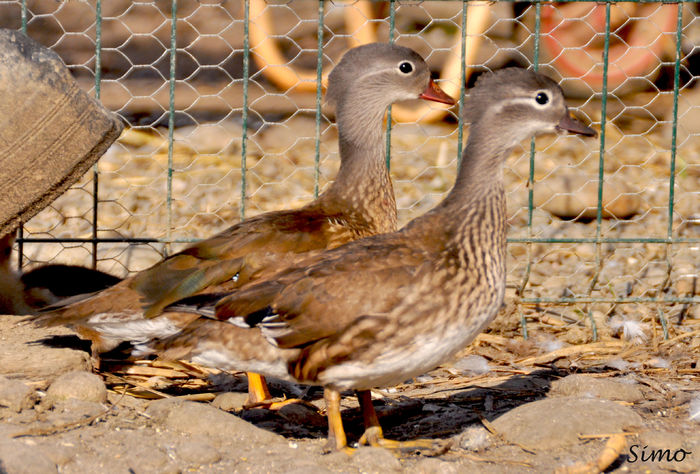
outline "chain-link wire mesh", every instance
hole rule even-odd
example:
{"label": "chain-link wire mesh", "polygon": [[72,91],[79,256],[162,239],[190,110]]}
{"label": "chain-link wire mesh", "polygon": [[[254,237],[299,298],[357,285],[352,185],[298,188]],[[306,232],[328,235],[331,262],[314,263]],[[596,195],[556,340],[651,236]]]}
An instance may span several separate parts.
{"label": "chain-link wire mesh", "polygon": [[[21,29],[59,54],[80,82],[130,126],[87,177],[25,226],[19,240],[22,267],[47,262],[91,264],[120,276],[146,268],[171,251],[260,212],[303,205],[328,185],[338,167],[337,133],[330,114],[322,104],[319,83],[348,48],[368,41],[395,41],[423,54],[442,87],[463,101],[465,88],[480,72],[509,65],[535,67],[563,85],[575,113],[602,131],[598,141],[569,136],[543,137],[517,150],[507,163],[505,174],[508,204],[508,314],[526,330],[530,318],[567,328],[571,341],[596,339],[611,317],[632,318],[660,326],[666,336],[671,318],[698,317],[700,218],[700,91],[696,86],[700,24],[696,3],[624,2],[373,2],[155,1],[0,1],[0,27]],[[412,103],[392,109],[387,144],[402,224],[438,203],[453,183],[465,128],[456,109]]]}

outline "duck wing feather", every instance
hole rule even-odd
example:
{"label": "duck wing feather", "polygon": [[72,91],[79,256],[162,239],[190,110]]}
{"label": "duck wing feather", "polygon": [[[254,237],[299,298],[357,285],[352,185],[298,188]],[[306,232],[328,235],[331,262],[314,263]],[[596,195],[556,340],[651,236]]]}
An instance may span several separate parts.
{"label": "duck wing feather", "polygon": [[221,291],[234,289],[246,282],[277,270],[327,248],[352,239],[351,232],[317,209],[308,206],[298,210],[267,213],[244,221],[215,236],[197,243],[167,258],[150,268],[103,291],[71,300],[72,304],[50,307],[35,318],[37,324],[50,326],[71,323],[96,314],[128,314],[141,313],[146,319],[160,315],[165,307],[177,301],[211,288]]}
{"label": "duck wing feather", "polygon": [[403,301],[414,288],[413,284],[422,273],[429,272],[434,260],[425,249],[409,244],[395,234],[385,234],[349,243],[337,249],[325,252],[312,260],[310,267],[307,260],[298,266],[285,270],[274,278],[244,288],[219,301],[216,307],[216,316],[222,320],[234,318],[244,321],[250,327],[257,325],[274,344],[281,348],[302,347],[341,332],[363,317],[383,317]]}

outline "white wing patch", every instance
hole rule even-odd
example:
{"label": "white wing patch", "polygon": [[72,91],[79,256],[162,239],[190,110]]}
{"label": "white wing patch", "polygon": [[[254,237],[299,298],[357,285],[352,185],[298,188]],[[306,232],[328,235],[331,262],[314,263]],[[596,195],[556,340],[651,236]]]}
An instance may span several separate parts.
{"label": "white wing patch", "polygon": [[100,313],[91,317],[88,321],[88,325],[97,332],[104,338],[113,342],[117,345],[122,342],[129,342],[133,344],[143,344],[155,338],[165,338],[177,334],[182,329],[165,316],[161,316],[151,319],[144,319],[141,313],[135,313],[129,316],[133,319],[127,320],[113,317],[116,315],[109,313]]}

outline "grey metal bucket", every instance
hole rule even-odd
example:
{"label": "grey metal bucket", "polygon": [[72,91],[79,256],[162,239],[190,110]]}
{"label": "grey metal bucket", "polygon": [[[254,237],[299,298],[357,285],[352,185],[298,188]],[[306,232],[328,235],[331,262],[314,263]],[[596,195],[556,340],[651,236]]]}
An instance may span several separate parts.
{"label": "grey metal bucket", "polygon": [[0,237],[10,232],[42,210],[84,174],[119,136],[123,128],[120,120],[80,88],[58,55],[20,32],[14,30],[0,29]]}

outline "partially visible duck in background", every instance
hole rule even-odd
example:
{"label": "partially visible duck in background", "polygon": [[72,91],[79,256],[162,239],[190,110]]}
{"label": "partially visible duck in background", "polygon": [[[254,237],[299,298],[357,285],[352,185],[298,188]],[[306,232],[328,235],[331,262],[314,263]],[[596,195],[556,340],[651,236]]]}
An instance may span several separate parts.
{"label": "partially visible duck in background", "polygon": [[[180,299],[203,292],[229,290],[273,273],[320,252],[359,238],[396,230],[397,214],[392,184],[385,162],[384,116],[389,105],[397,101],[418,98],[452,104],[453,100],[432,82],[428,66],[420,56],[411,49],[395,45],[374,43],[349,50],[330,74],[326,96],[327,101],[335,105],[339,139],[340,168],[333,184],[315,200],[300,209],[270,212],[250,218],[210,238],[193,245],[109,289],[67,306],[53,309],[39,316],[34,322],[43,326],[68,325],[93,343],[93,355],[116,348],[123,341],[144,342],[156,337],[165,337],[175,334],[197,316],[172,312],[163,315],[163,308]],[[270,398],[264,380],[251,374],[249,378],[249,403],[257,403]]]}
{"label": "partially visible duck in background", "polygon": [[20,279],[20,274],[12,268],[12,253],[16,235],[14,231],[0,237],[0,314],[32,314],[33,310],[27,302],[24,293],[24,286]]}
{"label": "partially visible duck in background", "polygon": [[0,239],[0,314],[26,315],[35,313],[43,307],[47,305],[55,304],[64,299],[77,295],[103,290],[121,281],[119,277],[97,270],[89,269],[81,266],[61,264],[50,264],[42,265],[23,273],[13,270],[11,261],[13,248],[16,237],[16,231],[7,234]]}

